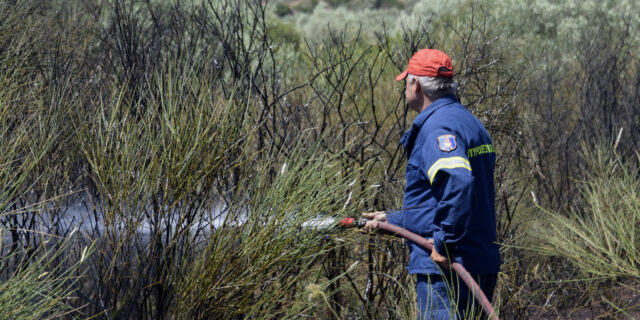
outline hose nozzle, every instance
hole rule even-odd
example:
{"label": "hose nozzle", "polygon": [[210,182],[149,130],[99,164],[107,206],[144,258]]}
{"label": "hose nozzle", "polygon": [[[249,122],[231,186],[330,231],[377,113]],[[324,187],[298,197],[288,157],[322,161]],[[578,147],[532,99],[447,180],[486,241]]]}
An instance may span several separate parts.
{"label": "hose nozzle", "polygon": [[361,228],[365,226],[367,219],[361,218],[346,217],[339,221],[338,225],[342,227],[350,227]]}

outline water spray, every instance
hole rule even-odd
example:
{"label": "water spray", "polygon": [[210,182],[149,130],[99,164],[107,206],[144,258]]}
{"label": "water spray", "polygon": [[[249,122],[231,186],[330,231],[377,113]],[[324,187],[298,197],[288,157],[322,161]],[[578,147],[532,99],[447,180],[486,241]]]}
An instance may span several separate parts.
{"label": "water spray", "polygon": [[[490,302],[477,283],[466,269],[459,262],[452,262],[451,267],[465,283],[469,289],[473,292],[474,296],[482,307],[490,320],[499,320]],[[351,227],[360,228],[364,227],[368,219],[362,218],[355,218],[349,217],[338,220],[338,218],[325,217],[323,218],[319,217],[303,223],[303,227],[307,228],[311,227],[319,230],[337,227]],[[378,228],[392,235],[399,236],[415,243],[429,251],[433,250],[433,245],[425,238],[401,227],[396,226],[386,222],[378,221]]]}

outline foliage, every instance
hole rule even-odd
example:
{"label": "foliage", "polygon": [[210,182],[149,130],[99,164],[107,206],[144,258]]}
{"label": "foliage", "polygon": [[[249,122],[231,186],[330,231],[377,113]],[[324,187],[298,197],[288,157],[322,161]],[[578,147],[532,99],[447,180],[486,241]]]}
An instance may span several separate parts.
{"label": "foliage", "polygon": [[[346,198],[347,176],[341,177],[335,157],[328,157],[319,152],[320,142],[307,146],[303,137],[288,157],[271,164],[265,164],[256,171],[257,177],[251,179],[252,184],[242,184],[239,191],[249,194],[246,205],[241,203],[232,203],[225,211],[222,223],[194,265],[189,268],[187,274],[180,284],[181,289],[177,303],[178,313],[187,318],[201,318],[207,316],[218,318],[232,318],[239,315],[255,318],[297,318],[309,312],[311,305],[299,298],[302,283],[307,279],[317,277],[320,271],[313,265],[328,247],[321,245],[327,234],[302,228],[302,223],[320,215],[319,207],[335,215],[340,212]],[[270,168],[277,166],[281,169],[273,177]],[[255,302],[246,304],[247,299]]]}
{"label": "foliage", "polygon": [[[609,216],[615,211],[636,212],[631,186],[637,185],[637,164],[630,160],[638,146],[638,64],[634,2],[581,3],[474,1],[353,1],[334,7],[313,0],[296,4],[293,14],[279,18],[260,0],[205,1],[200,3],[117,0],[109,2],[0,1],[0,179],[5,187],[0,194],[2,286],[18,289],[4,291],[0,299],[23,302],[25,312],[40,313],[40,317],[161,319],[166,318],[415,318],[413,281],[404,268],[408,256],[403,242],[382,237],[363,236],[355,231],[310,232],[301,224],[322,214],[333,217],[356,215],[361,211],[397,209],[401,206],[405,155],[397,141],[411,124],[412,116],[404,105],[401,85],[393,80],[416,50],[426,47],[442,48],[453,57],[460,100],[483,121],[493,138],[497,149],[496,200],[504,264],[495,302],[504,318],[570,316],[586,295],[604,287],[564,281],[585,276],[624,280],[604,282],[613,286],[635,285],[635,258],[629,229],[620,229],[635,217]],[[555,244],[544,247],[545,253],[593,255],[593,264],[568,264],[566,259],[523,250],[537,240],[524,229],[556,233]],[[614,160],[595,147],[624,128]],[[528,196],[532,191],[541,207],[548,208],[557,224],[545,225]],[[21,296],[20,285],[48,298],[39,303],[33,296]],[[575,152],[580,144],[597,156],[588,160]],[[570,241],[575,250],[563,251],[557,241]],[[629,11],[627,19],[616,19],[619,7]],[[384,3],[402,4],[386,10]]]}
{"label": "foliage", "polygon": [[271,42],[277,45],[284,45],[288,44],[293,45],[295,49],[297,49],[302,39],[302,37],[293,25],[279,20],[274,20],[269,21],[269,34]]}
{"label": "foliage", "polygon": [[375,1],[374,2],[373,7],[377,9],[382,8],[388,9],[394,7],[399,9],[403,9],[405,6],[404,2],[403,2],[399,0],[377,0]]}
{"label": "foliage", "polygon": [[292,14],[293,13],[291,9],[288,5],[285,4],[280,2],[281,3],[277,3],[274,9],[274,13],[278,16],[281,17]]}
{"label": "foliage", "polygon": [[[39,170],[48,163],[47,157],[55,148],[55,144],[64,133],[50,131],[49,117],[61,111],[53,105],[45,109],[44,100],[55,103],[56,97],[42,82],[43,77],[37,74],[38,66],[31,63],[42,54],[42,34],[38,34],[36,24],[46,24],[51,22],[37,12],[42,8],[36,3],[26,1],[18,3],[0,2],[0,151],[0,182],[3,186],[0,197],[0,319],[48,319],[59,318],[73,310],[68,303],[75,293],[74,284],[81,273],[78,268],[90,254],[89,246],[78,246],[76,230],[53,234],[32,224],[39,209],[47,206],[53,201],[46,199],[39,203],[30,202],[39,186],[52,176]],[[70,253],[75,250],[80,251],[82,256],[78,263]]]}
{"label": "foliage", "polygon": [[27,260],[22,260],[20,252],[5,256],[0,261],[0,270],[4,273],[11,269],[15,270],[7,277],[3,277],[0,286],[0,317],[4,319],[53,319],[60,318],[73,311],[67,302],[75,298],[73,286],[79,276],[77,272],[84,260],[91,252],[88,247],[81,248],[82,254],[80,261],[76,263],[70,262],[70,268],[66,268],[64,261],[68,256],[66,252],[72,245],[72,235],[51,247],[47,240],[37,247],[33,247]]}
{"label": "foliage", "polygon": [[316,7],[319,3],[319,0],[302,0],[301,2],[296,5],[295,10],[297,12],[310,13],[314,11]]}
{"label": "foliage", "polygon": [[610,146],[593,149],[583,146],[582,151],[582,158],[588,171],[587,178],[578,182],[581,198],[580,207],[574,207],[570,215],[566,215],[547,211],[550,219],[544,240],[545,246],[541,248],[544,252],[561,256],[567,258],[588,276],[603,279],[623,279],[628,278],[636,280],[640,277],[638,270],[640,259],[638,252],[639,241],[636,236],[640,228],[640,216],[639,163],[639,155],[624,157],[619,154]]}
{"label": "foliage", "polygon": [[568,287],[566,280],[583,288],[582,303],[599,314],[610,314],[616,317],[634,317],[638,306],[629,296],[637,295],[638,271],[638,241],[636,235],[639,227],[638,220],[640,209],[638,182],[639,157],[637,153],[624,156],[616,151],[619,140],[615,144],[597,145],[594,149],[583,143],[581,150],[581,157],[588,171],[584,180],[578,181],[579,199],[569,213],[562,213],[544,210],[544,217],[537,232],[531,236],[536,242],[532,247],[538,252],[567,262],[571,265],[563,268],[577,270],[570,277],[562,276],[556,281],[560,286]]}

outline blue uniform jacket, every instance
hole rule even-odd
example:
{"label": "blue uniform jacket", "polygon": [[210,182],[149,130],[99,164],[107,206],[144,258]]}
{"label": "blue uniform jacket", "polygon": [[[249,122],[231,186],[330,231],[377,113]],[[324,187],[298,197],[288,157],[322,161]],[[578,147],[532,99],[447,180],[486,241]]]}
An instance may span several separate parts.
{"label": "blue uniform jacket", "polygon": [[[454,95],[435,100],[415,118],[412,128],[402,138],[408,158],[406,170],[406,184],[402,210],[392,212],[387,215],[388,222],[405,228],[426,238],[433,238],[436,250],[443,255],[447,253],[472,273],[487,274],[498,273],[500,265],[499,249],[496,240],[494,175],[495,157],[494,147],[486,130],[480,121],[458,102]],[[430,254],[413,242],[409,242],[410,260],[408,267],[409,273],[437,274],[441,271],[430,258]]]}

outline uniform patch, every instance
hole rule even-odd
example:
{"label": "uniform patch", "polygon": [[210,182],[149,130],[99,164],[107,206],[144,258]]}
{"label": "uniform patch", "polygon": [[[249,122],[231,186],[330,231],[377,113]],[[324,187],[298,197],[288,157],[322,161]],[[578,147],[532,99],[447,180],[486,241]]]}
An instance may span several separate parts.
{"label": "uniform patch", "polygon": [[437,138],[439,147],[441,151],[449,152],[455,149],[456,149],[457,145],[456,143],[456,139],[454,135],[442,135]]}

